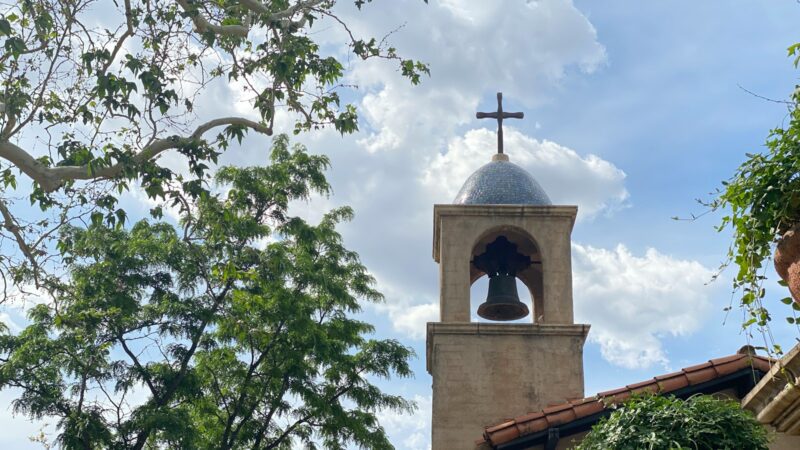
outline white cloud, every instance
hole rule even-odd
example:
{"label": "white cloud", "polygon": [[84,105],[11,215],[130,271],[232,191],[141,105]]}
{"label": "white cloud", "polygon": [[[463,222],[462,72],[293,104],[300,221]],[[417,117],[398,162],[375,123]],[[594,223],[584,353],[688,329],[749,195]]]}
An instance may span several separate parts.
{"label": "white cloud", "polygon": [[426,337],[426,323],[435,322],[439,320],[440,309],[438,301],[431,300],[432,294],[428,293],[418,296],[409,293],[409,288],[399,289],[392,281],[392,277],[376,276],[377,285],[386,297],[386,302],[373,304],[369,307],[379,314],[387,316],[393,330],[412,340],[423,341]]}
{"label": "white cloud", "polygon": [[14,320],[8,313],[4,312],[0,312],[0,323],[3,323],[7,327],[9,331],[13,334],[19,333],[23,327]]}
{"label": "white cloud", "polygon": [[421,86],[413,86],[399,75],[395,66],[378,59],[354,63],[348,81],[366,90],[360,106],[361,118],[369,124],[370,133],[360,141],[370,151],[436,147],[455,132],[455,128],[470,122],[482,96],[502,90],[508,98],[529,107],[544,103],[572,66],[583,72],[592,72],[606,60],[605,48],[598,43],[595,29],[570,0],[487,2],[483,0],[450,0],[415,6],[415,14],[409,18],[409,6],[403,2],[382,3],[380,8],[368,8],[356,13],[351,5],[341,7],[341,14],[359,36],[379,36],[407,21],[403,27],[389,37],[402,55],[430,63],[431,77],[425,77]]}
{"label": "white cloud", "polygon": [[426,326],[427,322],[434,322],[439,320],[439,305],[435,302],[415,305],[393,305],[387,308],[388,313],[394,329],[404,334],[413,339],[424,340],[426,335]]}
{"label": "white cloud", "polygon": [[668,357],[661,344],[661,339],[666,336],[684,336],[698,330],[707,317],[711,303],[710,296],[715,287],[706,285],[714,272],[695,261],[677,259],[651,248],[642,256],[635,256],[621,243],[613,251],[573,243],[573,278],[577,322],[592,324],[589,340],[598,343],[603,357],[611,363],[627,368],[646,368],[658,363],[668,368]]}
{"label": "white cloud", "polygon": [[[510,160],[528,170],[541,185],[555,204],[578,204],[581,218],[590,218],[603,211],[611,211],[624,206],[629,194],[624,186],[626,174],[611,163],[591,154],[584,157],[573,150],[550,141],[533,139],[512,128],[506,128],[504,134]],[[423,181],[433,195],[446,202],[452,201],[464,181],[472,173],[487,162],[496,145],[496,132],[485,129],[468,131],[464,136],[451,140],[447,152],[434,157],[424,172]]]}
{"label": "white cloud", "polygon": [[430,449],[430,429],[432,405],[432,396],[426,396],[414,395],[413,401],[417,404],[418,410],[413,414],[400,413],[392,411],[382,411],[378,413],[378,417],[381,424],[386,430],[392,442],[398,450],[419,450]]}
{"label": "white cloud", "polygon": [[30,438],[37,436],[43,433],[48,442],[54,440],[55,434],[55,420],[51,418],[49,422],[47,418],[41,420],[31,419],[23,414],[17,414],[13,413],[12,402],[17,399],[22,394],[22,390],[15,388],[8,388],[0,391],[0,424],[2,424],[3,431],[0,435],[0,448],[10,448],[22,450],[35,449],[41,450],[44,447],[39,443],[32,442]]}

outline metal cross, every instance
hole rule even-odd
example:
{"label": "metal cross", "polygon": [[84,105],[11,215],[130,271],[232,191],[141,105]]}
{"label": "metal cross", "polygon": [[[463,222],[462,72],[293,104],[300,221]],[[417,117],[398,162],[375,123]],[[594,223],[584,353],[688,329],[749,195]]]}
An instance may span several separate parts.
{"label": "metal cross", "polygon": [[498,153],[503,155],[503,132],[502,127],[503,119],[512,118],[522,119],[524,116],[524,112],[515,112],[511,113],[503,111],[502,104],[502,93],[498,91],[497,95],[498,107],[497,111],[488,113],[484,112],[477,112],[475,117],[479,119],[488,118],[492,118],[497,120],[498,126],[497,136],[498,142]]}

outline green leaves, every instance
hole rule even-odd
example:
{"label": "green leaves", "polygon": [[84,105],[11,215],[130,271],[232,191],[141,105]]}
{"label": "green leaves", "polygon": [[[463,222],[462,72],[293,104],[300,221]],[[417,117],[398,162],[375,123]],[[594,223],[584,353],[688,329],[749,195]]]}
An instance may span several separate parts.
{"label": "green leaves", "polygon": [[428,65],[418,61],[408,60],[402,60],[401,65],[402,75],[410,79],[412,84],[416,85],[420,83],[422,74],[430,75],[430,71]]}
{"label": "green leaves", "polygon": [[[261,6],[246,6],[237,1],[200,1],[190,2],[162,2],[147,6],[136,2],[114,2],[100,24],[81,3],[19,2],[9,5],[0,17],[0,126],[5,134],[0,140],[19,143],[39,142],[41,129],[49,132],[44,149],[23,149],[32,159],[21,158],[10,164],[34,182],[33,200],[43,211],[57,206],[72,211],[50,211],[70,217],[88,215],[99,180],[110,182],[102,188],[120,193],[135,181],[151,198],[181,203],[174,191],[185,184],[191,195],[200,195],[215,160],[234,140],[242,144],[246,129],[241,125],[228,125],[232,120],[197,110],[203,98],[225,83],[243,95],[238,99],[259,113],[258,125],[248,121],[248,127],[271,136],[277,111],[289,112],[296,133],[330,127],[344,134],[358,131],[358,114],[346,83],[346,56],[321,46],[317,27],[341,27],[343,42],[356,57],[386,59],[415,85],[430,71],[425,63],[404,57],[384,38],[351,35],[351,27],[335,14],[334,1],[308,2],[297,0],[255,2]],[[191,180],[179,178],[157,160],[159,154],[176,149],[188,156]],[[42,165],[30,165],[38,154],[61,155]],[[39,233],[52,235],[52,230],[40,229],[25,231],[35,244]],[[205,137],[214,128],[228,126],[215,139]],[[210,123],[199,123],[196,116],[209,117]],[[63,204],[61,195],[78,200]],[[104,216],[116,215],[115,210],[103,210]],[[354,1],[360,8],[366,1]]]}
{"label": "green leaves", "polygon": [[796,68],[800,62],[800,43],[796,43],[788,47],[788,56],[793,57],[791,56],[795,57],[794,60],[794,64]]}
{"label": "green leaves", "polygon": [[630,399],[596,424],[575,450],[610,450],[643,449],[663,450],[680,449],[767,449],[769,440],[765,429],[749,411],[743,410],[737,401],[717,399],[711,396],[697,395],[684,400],[669,396],[647,395]]}
{"label": "green leaves", "polygon": [[[181,226],[143,220],[123,228],[124,214],[110,224],[106,215],[95,211],[87,228],[65,227],[58,244],[69,276],[52,286],[53,300],[30,311],[31,325],[16,335],[0,330],[0,388],[17,387],[22,392],[13,405],[19,413],[39,418],[57,418],[61,446],[84,448],[89,441],[99,448],[132,448],[137,441],[147,448],[240,449],[323,445],[327,448],[392,448],[375,415],[379,409],[412,412],[414,405],[400,397],[382,392],[371,379],[412,376],[408,361],[414,352],[396,341],[368,338],[374,327],[351,317],[367,301],[382,301],[372,278],[355,253],[344,247],[337,225],[353,216],[349,207],[329,211],[317,225],[289,215],[289,203],[331,190],[323,174],[329,163],[326,157],[311,154],[282,135],[274,139],[268,167],[223,167],[216,175],[219,191],[204,190],[196,195],[182,194]],[[120,401],[135,394],[144,400],[130,404]],[[111,209],[117,200],[110,197],[104,200]]]}
{"label": "green leaves", "polygon": [[[733,283],[734,290],[742,293],[740,303],[750,316],[744,322],[745,327],[754,324],[764,327],[770,319],[760,300],[765,296],[763,285],[765,265],[772,255],[774,242],[794,225],[800,223],[800,136],[800,112],[797,108],[798,99],[795,94],[789,115],[788,125],[784,128],[777,128],[771,131],[766,143],[767,152],[747,155],[747,159],[740,166],[732,178],[723,182],[717,197],[707,205],[713,210],[724,209],[730,212],[721,219],[718,230],[731,229],[733,240],[727,256],[738,268]],[[798,54],[800,43],[789,47],[790,56]]]}
{"label": "green leaves", "polygon": [[10,21],[5,18],[0,17],[0,35],[7,36],[11,36],[12,32]]}
{"label": "green leaves", "polygon": [[4,43],[4,50],[8,53],[12,55],[14,59],[18,59],[22,53],[26,50],[26,46],[24,41],[20,38],[16,36],[13,36],[6,39]]}

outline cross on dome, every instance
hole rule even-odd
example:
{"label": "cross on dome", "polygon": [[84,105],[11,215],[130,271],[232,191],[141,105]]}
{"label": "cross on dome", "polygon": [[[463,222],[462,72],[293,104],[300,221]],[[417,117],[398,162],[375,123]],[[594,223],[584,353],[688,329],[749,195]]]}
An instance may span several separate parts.
{"label": "cross on dome", "polygon": [[498,142],[498,154],[503,154],[503,132],[502,127],[503,119],[510,118],[515,118],[520,119],[524,118],[524,112],[504,112],[502,105],[502,93],[498,91],[497,96],[498,107],[496,112],[476,112],[476,119],[491,118],[496,119],[498,124],[497,138]]}

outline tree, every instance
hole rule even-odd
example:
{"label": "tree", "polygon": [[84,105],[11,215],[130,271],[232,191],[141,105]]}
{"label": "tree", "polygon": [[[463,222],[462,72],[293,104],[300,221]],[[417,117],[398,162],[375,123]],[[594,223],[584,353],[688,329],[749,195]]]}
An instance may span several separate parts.
{"label": "tree", "polygon": [[30,325],[18,334],[0,334],[0,388],[18,387],[22,393],[13,403],[14,410],[32,418],[57,417],[60,443],[64,448],[97,449],[101,448],[288,449],[298,441],[309,447],[342,448],[349,442],[365,448],[391,448],[374,412],[381,408],[411,412],[414,404],[380,391],[369,379],[411,375],[407,361],[413,351],[392,340],[367,339],[373,327],[349,316],[360,310],[359,297],[373,302],[382,299],[357,255],[343,246],[335,225],[353,214],[346,207],[328,212],[317,226],[288,215],[288,202],[330,192],[323,173],[328,158],[309,155],[299,145],[290,150],[286,135],[275,138],[269,167],[223,168],[215,175],[223,193],[189,191],[180,197],[185,206],[180,227],[144,219],[127,229],[97,222],[86,227],[64,226],[59,244],[69,276],[50,280],[53,299],[30,310]]}
{"label": "tree", "polygon": [[669,396],[648,395],[630,399],[595,425],[575,449],[579,450],[700,449],[739,449],[766,450],[768,442],[767,432],[755,419],[751,413],[742,409],[738,402],[731,400],[721,400],[710,396],[698,395],[682,400]]}
{"label": "tree", "polygon": [[[721,231],[728,229],[732,232],[732,243],[728,252],[728,260],[723,266],[733,263],[738,269],[733,279],[733,290],[741,293],[740,305],[747,315],[742,326],[746,329],[753,324],[765,331],[772,316],[762,301],[766,294],[764,283],[770,257],[775,255],[775,243],[789,231],[800,224],[800,119],[800,86],[796,86],[790,100],[784,102],[788,108],[788,124],[771,130],[766,142],[767,151],[763,153],[747,153],[747,158],[717,192],[716,198],[705,204],[712,210],[727,210],[717,229]],[[793,302],[790,296],[780,300],[793,308],[787,321],[792,324],[800,322],[796,314],[800,309],[800,291]],[[789,56],[795,56],[794,65],[800,64],[800,44],[794,44],[788,48]],[[780,345],[770,342],[771,347],[758,347],[779,355],[783,352]],[[770,333],[765,333],[765,341],[771,341]],[[787,280],[787,274],[779,271],[780,276]]]}
{"label": "tree", "polygon": [[[358,38],[334,11],[336,0],[116,0],[21,0],[0,5],[0,182],[4,192],[0,197],[0,232],[19,248],[20,258],[0,257],[0,273],[18,285],[32,280],[40,285],[41,267],[48,262],[59,227],[84,219],[112,224],[126,220],[126,212],[118,207],[118,195],[136,183],[152,198],[178,201],[174,192],[193,189],[234,138],[240,141],[248,130],[271,136],[276,115],[281,108],[296,118],[295,133],[328,125],[345,134],[358,130],[354,105],[343,104],[338,94],[345,67],[336,57],[323,54],[311,28],[321,20],[339,27],[352,53],[360,59],[383,58],[399,62],[399,72],[416,84],[429,68],[420,62],[401,58],[385,39]],[[257,117],[211,116],[211,111],[196,111],[195,104],[213,85],[238,83]],[[41,217],[25,218],[12,205],[20,173],[26,183],[16,195],[26,195],[45,212]],[[179,175],[158,163],[158,156],[170,150],[186,157],[188,174]],[[372,0],[353,0],[359,9]]]}

